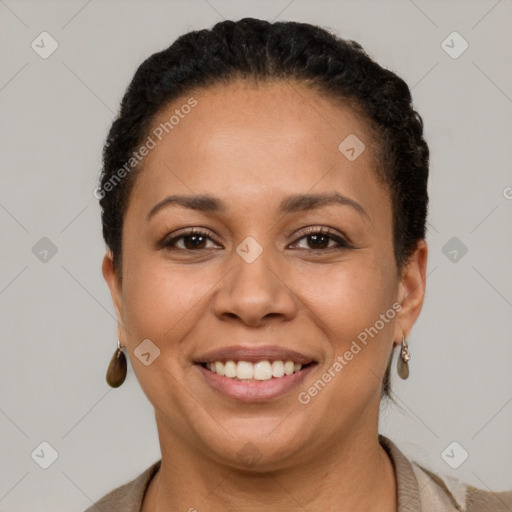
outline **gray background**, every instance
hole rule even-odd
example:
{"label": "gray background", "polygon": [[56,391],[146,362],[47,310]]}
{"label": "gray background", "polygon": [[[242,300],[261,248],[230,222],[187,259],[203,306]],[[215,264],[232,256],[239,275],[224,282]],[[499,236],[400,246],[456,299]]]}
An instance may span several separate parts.
{"label": "gray background", "polygon": [[[224,18],[239,19],[243,17],[305,21],[333,29],[339,36],[358,40],[377,61],[401,75],[412,88],[415,104],[424,119],[431,152],[428,283],[424,309],[408,340],[412,355],[410,380],[400,381],[393,370],[393,394],[401,407],[383,406],[380,431],[391,438],[410,457],[442,474],[454,476],[484,489],[500,490],[512,487],[512,344],[509,339],[512,325],[512,175],[511,171],[512,93],[512,5],[510,1],[317,1],[295,0],[250,1],[204,0],[156,2],[87,1],[47,2],[0,0],[2,73],[0,81],[1,129],[1,160],[0,219],[2,234],[0,289],[1,324],[0,393],[0,511],[82,511],[107,491],[135,477],[160,457],[153,411],[130,369],[125,385],[114,391],[105,383],[105,370],[116,345],[115,313],[99,267],[104,252],[97,201],[92,194],[100,167],[101,147],[122,95],[137,66],[152,53],[168,46],[177,36],[192,29],[207,28]],[[467,50],[456,59],[447,54],[440,43],[455,30],[470,44]],[[60,47],[45,60],[30,47],[43,30],[49,32]],[[468,459],[455,470],[440,455],[453,440],[469,453]],[[50,462],[50,449],[39,446],[44,440],[58,452],[58,458],[45,470],[38,463]],[[45,241],[33,248],[43,236],[51,240],[58,252],[43,254]],[[451,459],[461,458],[461,448],[455,446]],[[454,247],[445,244],[457,236]],[[462,256],[461,243],[469,250]],[[449,43],[457,50],[460,42]]]}

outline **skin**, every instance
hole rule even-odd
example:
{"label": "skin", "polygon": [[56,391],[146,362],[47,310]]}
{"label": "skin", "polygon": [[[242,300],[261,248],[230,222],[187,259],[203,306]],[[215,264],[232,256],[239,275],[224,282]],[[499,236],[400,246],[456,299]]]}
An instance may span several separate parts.
{"label": "skin", "polygon": [[[154,407],[163,461],[144,498],[143,511],[190,510],[301,511],[305,510],[396,511],[396,479],[391,461],[377,440],[381,383],[392,348],[409,333],[423,306],[428,245],[421,239],[409,263],[398,277],[392,242],[392,214],[389,193],[375,175],[371,141],[365,123],[353,111],[301,85],[279,82],[255,87],[243,82],[193,91],[198,104],[148,155],[131,195],[124,222],[122,281],[107,250],[102,267],[117,312],[119,340],[126,346],[137,379]],[[192,360],[203,352],[238,343],[279,345],[311,355],[318,363],[300,388],[272,401],[247,405],[221,395],[206,383]],[[397,300],[403,307],[307,406],[297,400],[298,391],[307,390],[349,347],[358,334],[374,324]],[[350,206],[333,204],[308,211],[284,214],[277,211],[280,201],[291,194],[335,192],[355,200],[366,210],[366,217]],[[210,194],[226,202],[226,212],[201,212],[172,205],[145,220],[150,209],[170,194]],[[208,235],[195,251],[190,238],[178,240],[176,249],[159,247],[157,242],[187,227],[198,227]],[[301,232],[308,226],[326,228],[348,238],[353,247],[340,249],[335,239],[316,242]],[[367,149],[352,163],[337,148],[349,134],[356,134]],[[147,337],[159,348],[160,356],[147,367],[132,352]],[[252,264],[241,258],[235,248],[249,235],[264,249]],[[249,468],[236,455],[248,443],[254,444],[261,458]],[[193,94],[169,104],[154,120],[154,126],[165,120]]]}

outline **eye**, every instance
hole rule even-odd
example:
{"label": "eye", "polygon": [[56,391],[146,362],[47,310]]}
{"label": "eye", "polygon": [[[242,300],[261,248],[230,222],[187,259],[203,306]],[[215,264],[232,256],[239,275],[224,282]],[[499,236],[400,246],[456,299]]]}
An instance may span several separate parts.
{"label": "eye", "polygon": [[[202,250],[206,249],[205,244],[207,240],[212,240],[212,238],[205,232],[195,229],[190,230],[172,238],[162,242],[161,246],[168,250],[178,249],[187,251],[196,250]],[[183,240],[183,246],[176,245]]]}
{"label": "eye", "polygon": [[[295,243],[296,244],[306,238],[306,244],[310,245],[309,247],[305,247],[305,249],[309,249],[315,251],[322,251],[326,249],[344,249],[351,248],[351,245],[340,235],[326,228],[318,228],[315,227],[307,229],[303,234]],[[329,246],[329,242],[335,242],[334,246]],[[311,244],[307,243],[311,241]],[[313,247],[311,247],[312,243]]]}

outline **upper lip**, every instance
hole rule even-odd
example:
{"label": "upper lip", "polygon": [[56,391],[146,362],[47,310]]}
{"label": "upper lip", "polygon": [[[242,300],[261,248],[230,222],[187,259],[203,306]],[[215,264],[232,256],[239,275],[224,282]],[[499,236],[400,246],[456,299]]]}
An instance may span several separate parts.
{"label": "upper lip", "polygon": [[254,363],[265,360],[273,360],[292,361],[304,365],[315,362],[313,358],[293,350],[274,345],[252,346],[236,345],[221,348],[210,351],[201,355],[194,360],[195,363],[222,362],[231,360],[252,362]]}

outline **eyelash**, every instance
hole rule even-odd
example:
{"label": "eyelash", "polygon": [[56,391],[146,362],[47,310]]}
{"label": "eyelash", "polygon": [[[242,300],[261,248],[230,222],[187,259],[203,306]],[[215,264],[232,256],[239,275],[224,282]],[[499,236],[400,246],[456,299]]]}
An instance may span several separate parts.
{"label": "eyelash", "polygon": [[[326,252],[335,249],[350,249],[352,247],[344,238],[328,229],[324,228],[318,228],[315,227],[306,229],[294,243],[295,244],[304,238],[313,235],[319,235],[326,236],[330,239],[338,243],[338,247],[333,247],[322,249],[303,249],[305,250],[309,250],[313,252]],[[218,243],[207,233],[198,229],[191,229],[183,233],[168,240],[164,240],[161,245],[162,248],[169,251],[178,250],[189,252],[200,251],[208,250],[206,249],[190,249],[176,248],[175,245],[178,240],[196,235],[199,235]]]}

